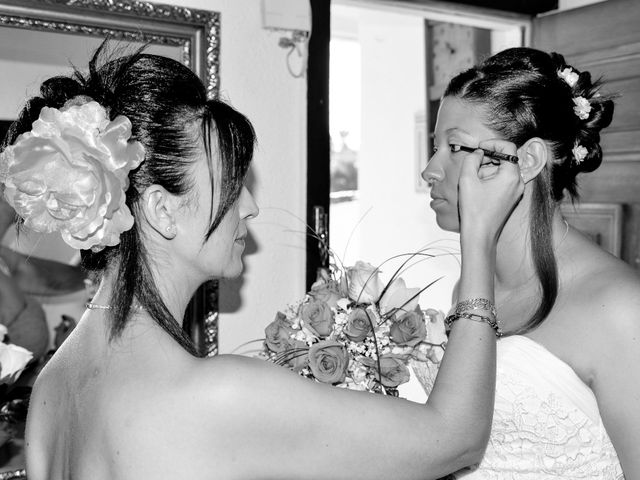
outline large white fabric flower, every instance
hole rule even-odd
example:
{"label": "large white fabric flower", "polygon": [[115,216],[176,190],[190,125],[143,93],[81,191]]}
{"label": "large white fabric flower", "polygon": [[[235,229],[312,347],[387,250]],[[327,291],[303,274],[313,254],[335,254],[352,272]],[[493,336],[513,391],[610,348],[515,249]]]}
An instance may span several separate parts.
{"label": "large white fabric flower", "polygon": [[128,142],[131,135],[131,122],[123,115],[110,121],[105,109],[94,100],[78,105],[76,99],[72,99],[60,110],[46,107],[42,109],[30,132],[24,133],[0,155],[0,182],[5,184],[5,199],[25,221],[26,226],[38,232],[60,232],[64,241],[74,248],[99,250],[119,243],[120,234],[133,226],[133,217],[125,202],[125,192],[129,185],[128,176],[130,170],[137,168],[144,159],[144,148],[138,141]]}

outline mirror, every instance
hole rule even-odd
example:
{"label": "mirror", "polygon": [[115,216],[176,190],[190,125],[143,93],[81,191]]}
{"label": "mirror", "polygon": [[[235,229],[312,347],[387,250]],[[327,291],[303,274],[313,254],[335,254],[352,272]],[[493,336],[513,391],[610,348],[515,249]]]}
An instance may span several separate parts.
{"label": "mirror", "polygon": [[[147,52],[171,57],[189,66],[204,81],[209,97],[218,95],[219,79],[219,40],[220,20],[219,13],[141,1],[131,2],[114,2],[110,0],[0,0],[0,71],[7,72],[0,80],[0,127],[6,127],[17,115],[25,99],[37,93],[40,84],[45,78],[70,72],[73,64],[81,68],[87,64],[90,55],[106,36],[118,44],[148,45]],[[187,311],[184,324],[201,351],[208,356],[215,355],[218,347],[217,308],[217,283],[209,282],[200,288],[192,300]],[[72,265],[79,259],[78,254],[61,241],[59,235],[41,236],[22,235],[16,243],[13,228],[1,239],[4,249],[16,250],[37,263],[39,259],[54,260]],[[83,289],[78,298],[61,295],[52,296],[43,299],[52,338],[58,332],[52,332],[69,306],[69,300],[83,310],[84,304],[91,293]]]}

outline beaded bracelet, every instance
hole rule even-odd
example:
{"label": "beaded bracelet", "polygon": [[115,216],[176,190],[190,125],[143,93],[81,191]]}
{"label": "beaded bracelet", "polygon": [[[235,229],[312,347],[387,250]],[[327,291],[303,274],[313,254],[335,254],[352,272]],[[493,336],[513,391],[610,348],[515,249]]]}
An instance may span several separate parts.
{"label": "beaded bracelet", "polygon": [[474,298],[472,299],[464,300],[457,303],[455,309],[455,313],[461,313],[468,310],[484,310],[489,312],[495,317],[497,316],[495,304],[489,300],[484,298]]}
{"label": "beaded bracelet", "polygon": [[451,329],[452,323],[459,319],[463,318],[475,321],[482,322],[486,323],[494,329],[496,337],[500,338],[503,334],[499,324],[493,316],[492,317],[466,312],[457,312],[453,314],[446,317],[445,323],[447,330]]}

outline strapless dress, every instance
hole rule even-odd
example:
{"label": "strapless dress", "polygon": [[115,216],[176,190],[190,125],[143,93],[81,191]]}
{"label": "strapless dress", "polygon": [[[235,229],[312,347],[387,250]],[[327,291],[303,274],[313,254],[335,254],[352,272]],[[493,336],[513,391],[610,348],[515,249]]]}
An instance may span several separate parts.
{"label": "strapless dress", "polygon": [[[491,435],[484,457],[480,464],[458,472],[453,477],[468,480],[524,480],[567,479],[620,480],[624,478],[617,455],[603,424],[595,396],[592,391],[577,375],[572,368],[540,344],[525,336],[514,335],[498,340],[497,358],[496,398]],[[433,384],[436,372],[433,367],[416,361],[411,367],[428,394]]]}

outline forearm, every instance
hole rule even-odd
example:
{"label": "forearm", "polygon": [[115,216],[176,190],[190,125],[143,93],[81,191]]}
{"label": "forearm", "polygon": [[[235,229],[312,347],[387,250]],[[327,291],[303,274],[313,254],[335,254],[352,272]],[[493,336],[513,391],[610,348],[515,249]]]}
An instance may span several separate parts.
{"label": "forearm", "polygon": [[[444,417],[451,430],[460,450],[468,450],[472,456],[483,450],[487,440],[491,424],[495,386],[495,332],[487,323],[461,318],[452,325],[445,356],[428,403]],[[494,279],[494,257],[492,243],[473,240],[465,244],[466,236],[462,246],[462,273],[459,285],[459,300],[478,298],[494,301],[493,285]],[[483,314],[488,312],[477,312]]]}

